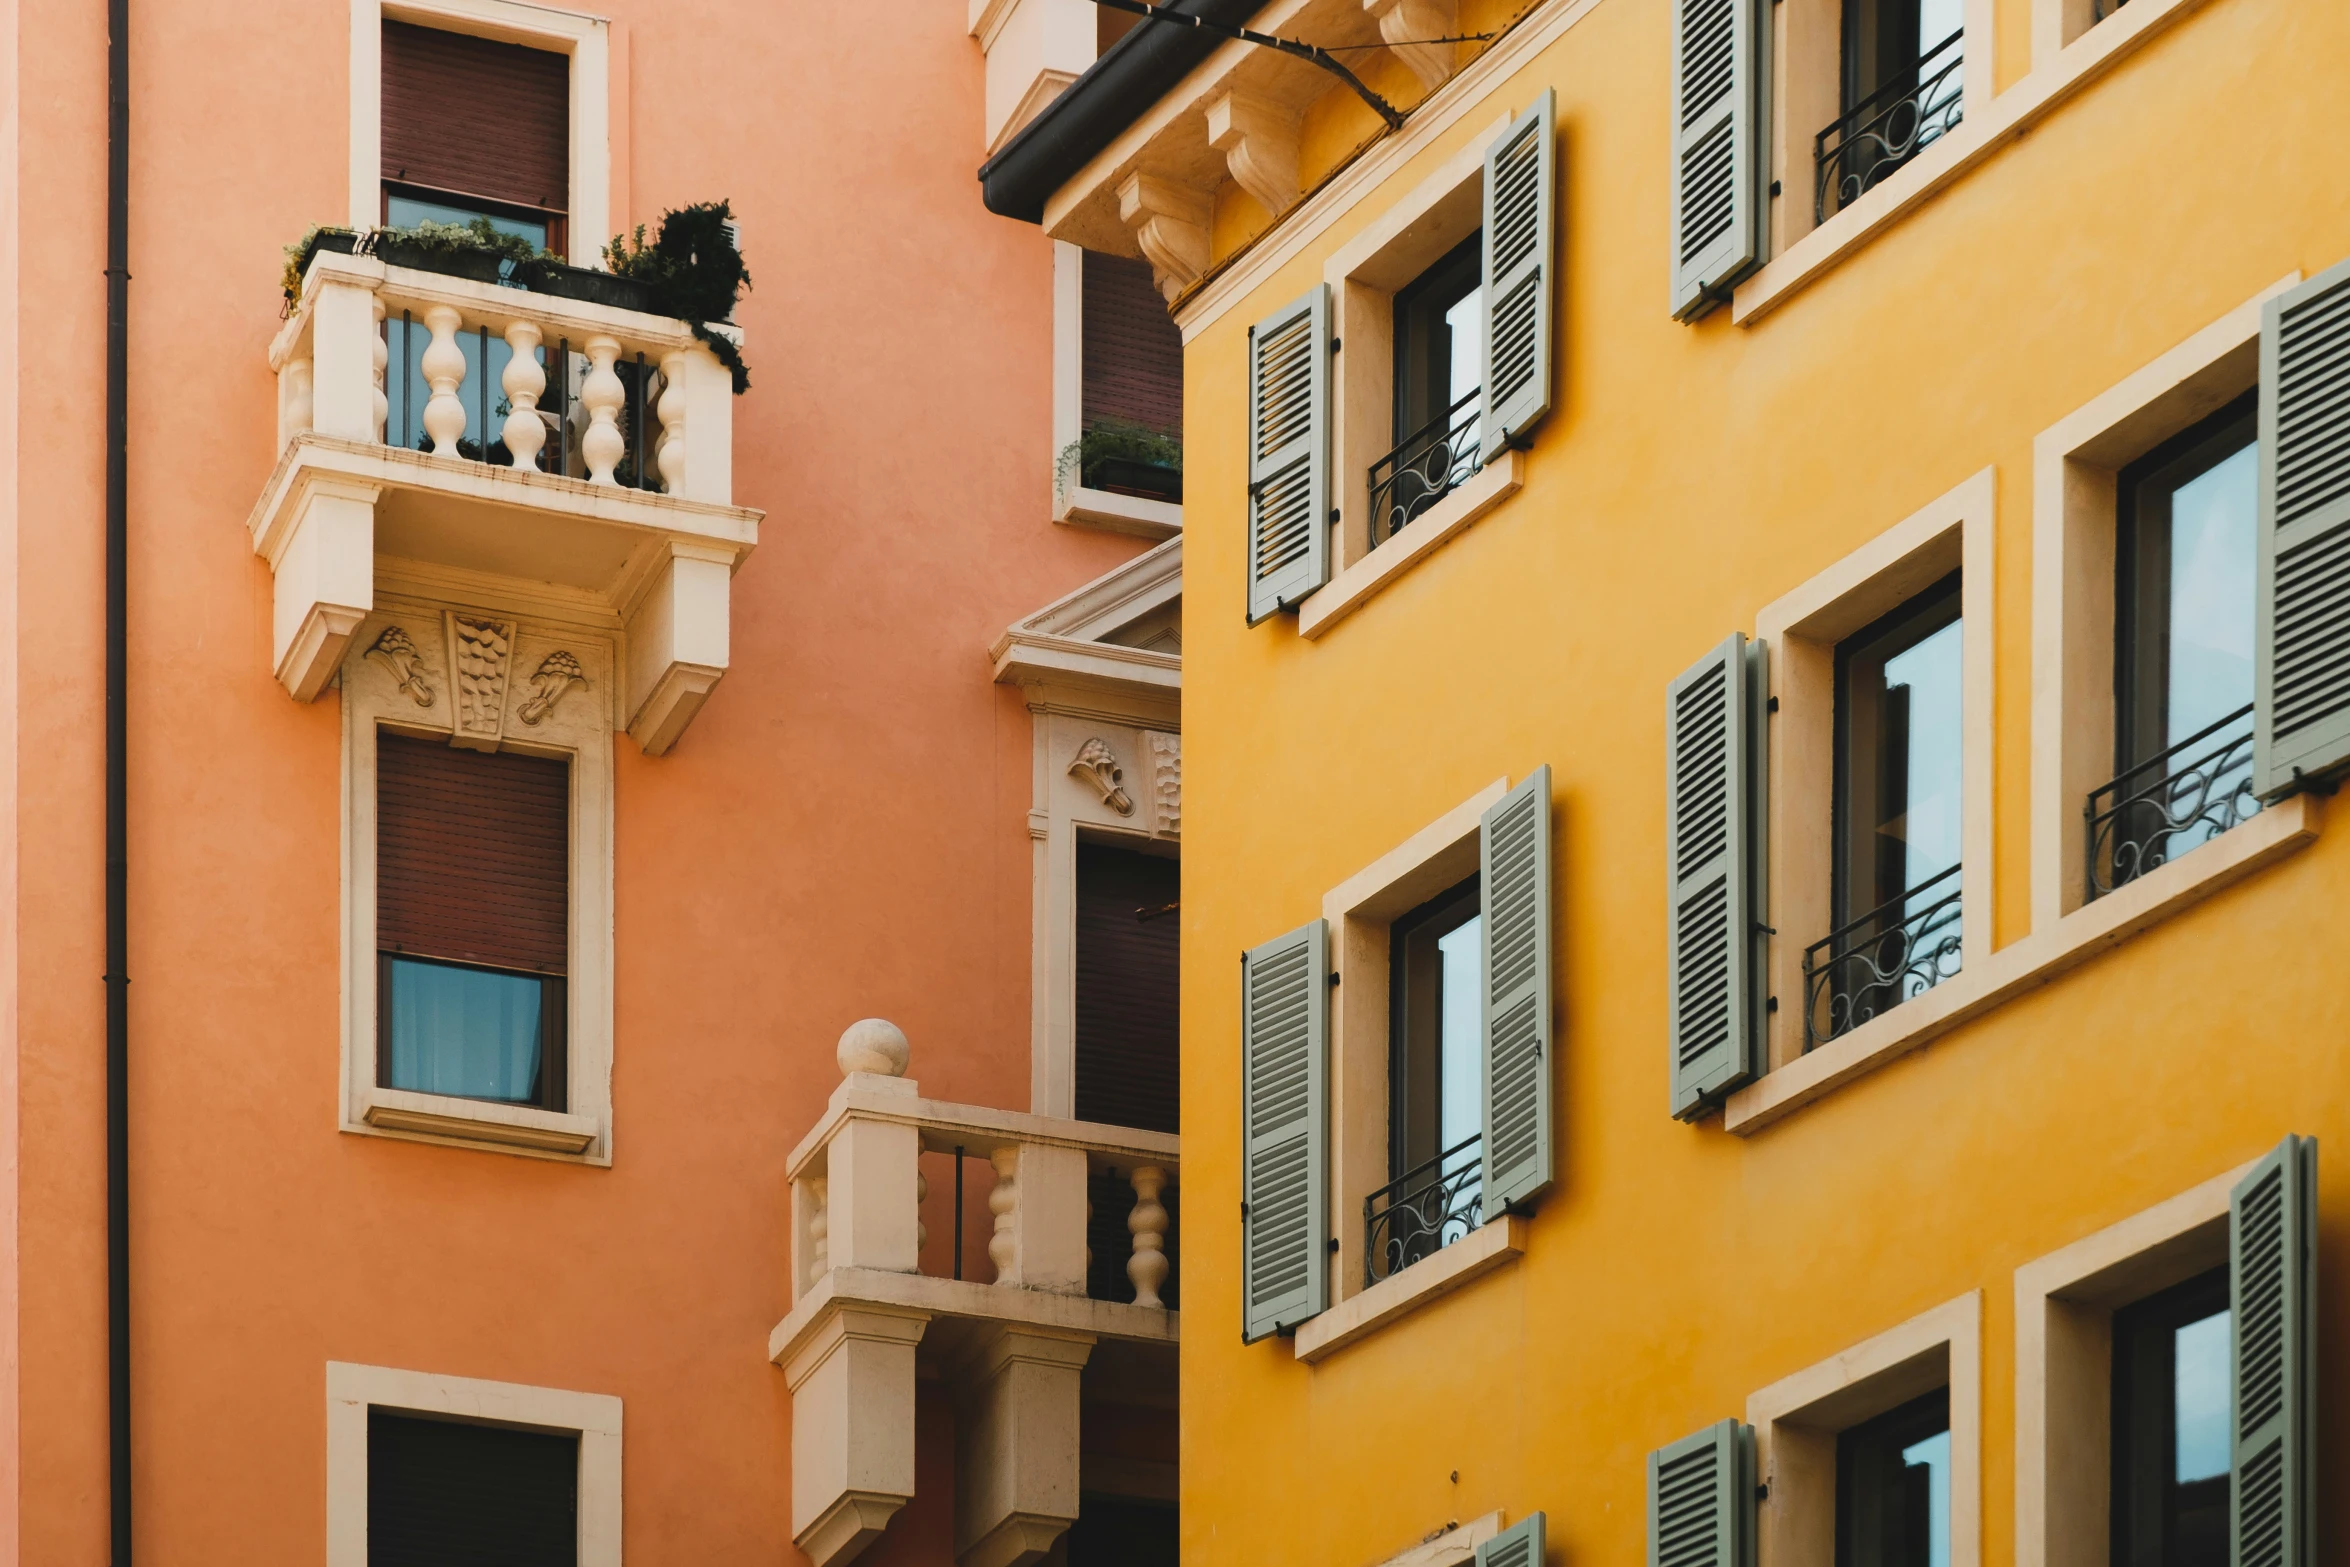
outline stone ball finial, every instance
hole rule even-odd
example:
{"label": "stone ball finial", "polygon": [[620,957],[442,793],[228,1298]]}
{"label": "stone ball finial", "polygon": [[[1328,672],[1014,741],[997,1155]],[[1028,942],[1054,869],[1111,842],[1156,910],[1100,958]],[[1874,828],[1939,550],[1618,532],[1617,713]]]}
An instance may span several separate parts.
{"label": "stone ball finial", "polygon": [[836,1062],[844,1074],[862,1072],[894,1077],[903,1076],[909,1063],[910,1047],[906,1035],[894,1024],[881,1018],[865,1018],[852,1023],[840,1036],[836,1051]]}

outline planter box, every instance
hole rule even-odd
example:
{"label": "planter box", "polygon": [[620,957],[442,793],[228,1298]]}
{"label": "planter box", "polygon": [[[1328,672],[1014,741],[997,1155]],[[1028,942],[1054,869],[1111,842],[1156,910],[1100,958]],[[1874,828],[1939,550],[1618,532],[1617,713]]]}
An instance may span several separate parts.
{"label": "planter box", "polygon": [[1180,469],[1125,459],[1104,459],[1086,467],[1082,482],[1088,487],[1115,493],[1180,503],[1182,499],[1182,474]]}
{"label": "planter box", "polygon": [[621,277],[608,272],[561,263],[541,262],[519,274],[517,279],[534,292],[650,314],[657,314],[651,285],[639,279]]}
{"label": "planter box", "polygon": [[492,284],[502,282],[508,258],[488,251],[438,249],[401,240],[385,238],[378,241],[373,253],[386,264]]}

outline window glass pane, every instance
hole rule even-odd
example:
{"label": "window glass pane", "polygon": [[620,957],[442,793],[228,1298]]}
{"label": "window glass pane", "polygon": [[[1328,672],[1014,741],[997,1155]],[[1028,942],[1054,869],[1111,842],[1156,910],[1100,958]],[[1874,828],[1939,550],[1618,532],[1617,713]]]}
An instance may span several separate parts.
{"label": "window glass pane", "polygon": [[1901,690],[1907,714],[1906,755],[1900,759],[1907,779],[1906,797],[1884,799],[1885,816],[1876,829],[1905,864],[1904,884],[1913,887],[1959,863],[1961,823],[1961,665],[1963,622],[1954,621],[1885,663],[1884,682],[1888,694]]}
{"label": "window glass pane", "polygon": [[426,200],[394,192],[387,195],[387,225],[396,228],[411,228],[424,221],[461,226],[469,224],[478,218],[486,218],[495,231],[520,237],[543,249],[547,242],[547,224],[543,221],[522,220],[469,208],[456,204]]}
{"label": "window glass pane", "polygon": [[2176,1329],[2174,1341],[2175,1483],[2185,1484],[2226,1475],[2229,1469],[2231,1400],[2229,1380],[2230,1313],[2224,1311]]}
{"label": "window glass pane", "polygon": [[1948,1567],[1950,1557],[1950,1433],[1946,1430],[1902,1450],[1901,1456],[1905,1469],[1924,1468],[1927,1472],[1926,1550],[1922,1567]]}
{"label": "window glass pane", "polygon": [[2168,743],[2176,743],[2246,705],[2253,697],[2254,530],[2257,501],[2257,446],[2247,446],[2178,488],[2172,496],[2170,554]]}
{"label": "window glass pane", "polygon": [[1438,939],[1441,980],[1440,1148],[1450,1148],[1480,1133],[1482,1118],[1481,1052],[1481,989],[1482,915],[1474,915]]}
{"label": "window glass pane", "polygon": [[1479,388],[1482,362],[1483,306],[1481,286],[1476,286],[1444,311],[1444,321],[1449,334],[1450,352],[1448,391],[1445,400],[1448,407]]}
{"label": "window glass pane", "polygon": [[390,1086],[397,1089],[510,1102],[529,1102],[537,1098],[540,1061],[542,982],[539,978],[394,957],[390,961]]}
{"label": "window glass pane", "polygon": [[1963,0],[1919,0],[1919,17],[1918,37],[1920,52],[1932,49],[1963,26]]}

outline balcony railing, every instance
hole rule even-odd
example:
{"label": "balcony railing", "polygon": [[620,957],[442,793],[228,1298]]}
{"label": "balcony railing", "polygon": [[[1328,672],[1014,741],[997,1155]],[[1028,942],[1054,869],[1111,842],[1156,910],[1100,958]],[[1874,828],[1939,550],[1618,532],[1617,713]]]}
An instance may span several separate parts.
{"label": "balcony railing", "polygon": [[1953,866],[1838,929],[1805,950],[1806,1049],[1831,1041],[1960,972],[1962,960],[1960,866]]}
{"label": "balcony railing", "polygon": [[1370,1195],[1365,1202],[1365,1284],[1366,1288],[1466,1237],[1481,1221],[1482,1164],[1480,1135],[1473,1135]]}
{"label": "balcony railing", "polygon": [[1481,389],[1472,389],[1447,411],[1418,430],[1370,467],[1371,547],[1381,545],[1451,491],[1475,475],[1482,466],[1480,429]]}
{"label": "balcony railing", "polygon": [[1900,72],[1815,137],[1815,220],[1822,222],[1854,201],[1939,138],[1955,129],[1963,120],[1963,28],[1927,51],[1912,68]]}
{"label": "balcony railing", "polygon": [[2085,804],[2086,842],[2085,898],[2093,901],[2242,823],[2262,808],[2252,789],[2254,705],[2248,704],[2092,791]]}

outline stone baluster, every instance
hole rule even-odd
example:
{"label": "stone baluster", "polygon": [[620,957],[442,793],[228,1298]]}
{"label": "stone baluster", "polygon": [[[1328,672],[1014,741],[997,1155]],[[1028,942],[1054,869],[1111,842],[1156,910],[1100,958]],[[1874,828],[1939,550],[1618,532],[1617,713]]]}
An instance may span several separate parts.
{"label": "stone baluster", "polygon": [[[921,1205],[927,1201],[928,1185],[926,1174],[916,1171],[916,1198],[918,1214]],[[918,1217],[916,1225],[916,1247],[918,1255],[927,1243],[927,1226]]]}
{"label": "stone baluster", "polygon": [[614,367],[622,346],[612,337],[599,335],[588,340],[584,348],[591,365],[581,388],[580,401],[587,410],[591,421],[582,439],[582,453],[591,483],[616,484],[614,471],[627,446],[618,420],[627,392]]}
{"label": "stone baluster", "polygon": [[314,404],[313,361],[307,356],[288,360],[282,372],[284,407],[283,435],[286,439],[313,428]]}
{"label": "stone baluster", "polygon": [[383,441],[388,422],[389,404],[387,390],[389,351],[386,335],[387,305],[378,296],[373,302],[374,332],[372,344],[373,382],[373,428],[375,440]]}
{"label": "stone baluster", "polygon": [[1133,1170],[1130,1178],[1137,1200],[1126,1221],[1134,1244],[1126,1269],[1136,1293],[1134,1303],[1144,1307],[1165,1309],[1159,1291],[1171,1268],[1163,1247],[1170,1215],[1159,1201],[1167,1176],[1160,1167],[1144,1165]]}
{"label": "stone baluster", "polygon": [[684,494],[688,458],[687,431],[688,397],[686,387],[689,356],[682,350],[669,353],[660,361],[664,385],[657,407],[661,427],[658,464],[665,492],[674,495]]}
{"label": "stone baluster", "polygon": [[500,382],[511,408],[501,431],[515,470],[536,471],[538,453],[546,438],[545,425],[538,412],[538,401],[546,386],[546,372],[536,356],[543,334],[536,324],[518,320],[509,325],[504,335],[511,353]]}
{"label": "stone baluster", "polygon": [[466,374],[466,360],[456,335],[461,322],[460,313],[452,306],[436,305],[427,309],[424,319],[431,335],[419,363],[431,393],[422,413],[422,424],[433,441],[432,454],[441,457],[459,457],[459,442],[468,422],[459,390]]}
{"label": "stone baluster", "polygon": [[813,1288],[829,1269],[828,1244],[829,1219],[827,1181],[821,1177],[814,1177],[809,1180],[811,1210],[807,1221],[808,1257],[804,1288]]}
{"label": "stone baluster", "polygon": [[989,1195],[988,1206],[994,1217],[993,1230],[987,1250],[995,1269],[997,1283],[1016,1283],[1018,1174],[1020,1149],[1014,1145],[993,1150],[989,1158],[996,1172],[995,1184]]}

